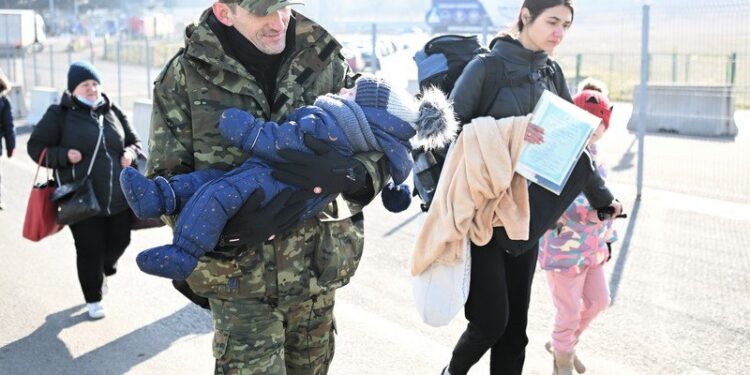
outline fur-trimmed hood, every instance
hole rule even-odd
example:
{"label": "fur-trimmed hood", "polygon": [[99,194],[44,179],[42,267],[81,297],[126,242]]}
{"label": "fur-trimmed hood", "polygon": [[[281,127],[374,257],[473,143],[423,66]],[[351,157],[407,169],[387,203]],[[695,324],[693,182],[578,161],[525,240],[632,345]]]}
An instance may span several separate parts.
{"label": "fur-trimmed hood", "polygon": [[440,90],[434,88],[430,88],[424,91],[419,103],[419,115],[414,124],[417,133],[412,142],[415,148],[433,149],[445,147],[451,143],[455,138],[458,131],[458,123],[455,117],[452,105],[446,97]]}

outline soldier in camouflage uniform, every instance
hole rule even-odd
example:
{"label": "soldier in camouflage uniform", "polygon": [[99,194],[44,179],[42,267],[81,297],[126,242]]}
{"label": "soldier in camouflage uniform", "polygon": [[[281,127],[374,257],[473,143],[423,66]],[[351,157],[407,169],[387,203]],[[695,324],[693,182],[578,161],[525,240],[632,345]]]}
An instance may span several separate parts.
{"label": "soldier in camouflage uniform", "polygon": [[[215,327],[214,350],[216,374],[326,374],[334,352],[334,329],[333,309],[336,289],[347,284],[357,268],[363,249],[363,217],[360,210],[381,190],[388,178],[385,159],[381,153],[364,153],[336,162],[356,166],[362,173],[356,177],[355,189],[337,189],[342,193],[319,217],[305,221],[290,230],[275,232],[276,228],[267,228],[281,207],[272,201],[265,207],[244,208],[226,226],[243,227],[249,238],[270,239],[220,251],[236,255],[228,257],[204,256],[186,282],[196,293],[209,299]],[[217,128],[221,112],[230,107],[244,108],[257,117],[281,123],[294,108],[313,103],[317,96],[352,86],[353,82],[337,41],[321,27],[287,7],[304,1],[246,0],[223,0],[214,3],[202,16],[199,22],[186,29],[186,45],[167,65],[156,80],[151,127],[148,175],[166,177],[206,168],[233,169],[248,157],[223,139]],[[255,60],[247,58],[242,42],[257,48]],[[309,178],[340,179],[333,169]],[[319,186],[299,186],[305,189],[320,191]],[[326,162],[322,156],[312,161]],[[245,38],[237,43],[238,34]]]}

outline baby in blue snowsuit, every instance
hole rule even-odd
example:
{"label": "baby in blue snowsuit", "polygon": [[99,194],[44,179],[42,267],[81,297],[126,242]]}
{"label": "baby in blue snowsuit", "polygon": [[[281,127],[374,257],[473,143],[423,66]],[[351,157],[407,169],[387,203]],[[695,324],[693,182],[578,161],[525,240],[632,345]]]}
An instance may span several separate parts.
{"label": "baby in blue snowsuit", "polygon": [[[271,164],[285,162],[277,153],[280,148],[313,153],[303,142],[305,133],[330,144],[334,150],[344,156],[367,151],[380,151],[386,155],[390,174],[395,184],[401,184],[408,176],[413,165],[411,157],[412,141],[423,147],[431,148],[445,146],[453,139],[457,127],[451,107],[440,91],[428,92],[418,104],[404,90],[395,90],[383,80],[373,77],[361,77],[353,90],[343,89],[339,96],[329,94],[317,98],[313,106],[301,107],[290,114],[284,123],[267,122],[239,109],[233,108],[226,110],[219,121],[219,131],[232,145],[252,154],[243,164],[230,171],[206,169],[172,177],[169,181],[160,176],[151,181],[132,168],[124,169],[120,177],[122,189],[129,204],[138,217],[143,218],[180,213],[174,229],[172,244],[145,250],[137,256],[136,261],[140,269],[146,273],[178,280],[186,279],[196,266],[199,257],[215,249],[227,221],[236,214],[251,194],[258,189],[264,190],[264,205],[284,189],[297,188],[273,179]],[[320,213],[337,196],[321,194],[306,201],[305,210],[297,222],[301,222]]]}

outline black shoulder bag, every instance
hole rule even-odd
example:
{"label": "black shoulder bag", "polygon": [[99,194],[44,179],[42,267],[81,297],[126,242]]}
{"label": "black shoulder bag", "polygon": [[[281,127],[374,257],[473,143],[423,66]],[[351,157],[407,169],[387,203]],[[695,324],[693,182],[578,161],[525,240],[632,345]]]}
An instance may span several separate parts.
{"label": "black shoulder bag", "polygon": [[[62,225],[69,225],[77,223],[95,216],[101,211],[90,177],[91,172],[101,144],[103,136],[103,115],[99,120],[99,134],[96,146],[86,175],[80,180],[61,185],[55,191],[52,197],[52,201],[58,203],[57,212],[57,222]],[[58,174],[57,180],[60,181]]]}

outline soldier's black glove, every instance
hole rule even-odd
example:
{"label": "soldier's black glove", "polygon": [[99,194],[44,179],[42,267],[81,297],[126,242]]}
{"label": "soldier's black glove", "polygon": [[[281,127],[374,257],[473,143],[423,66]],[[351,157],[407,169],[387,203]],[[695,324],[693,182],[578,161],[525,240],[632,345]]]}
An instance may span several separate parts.
{"label": "soldier's black glove", "polygon": [[278,151],[278,155],[289,162],[275,164],[272,176],[278,180],[299,187],[303,190],[312,192],[318,195],[326,195],[343,193],[349,196],[357,195],[363,190],[367,190],[367,171],[363,164],[351,157],[341,156],[328,144],[315,138],[308,134],[304,134],[304,144],[313,151],[314,155],[294,150],[284,149]]}
{"label": "soldier's black glove", "polygon": [[314,196],[312,193],[300,190],[296,191],[289,189],[284,190],[268,202],[264,207],[260,207],[264,197],[263,189],[256,189],[250,196],[234,217],[229,220],[225,226],[219,241],[219,246],[231,246],[252,245],[273,239],[276,235],[284,233],[298,223],[300,217],[305,210],[305,201]]}

